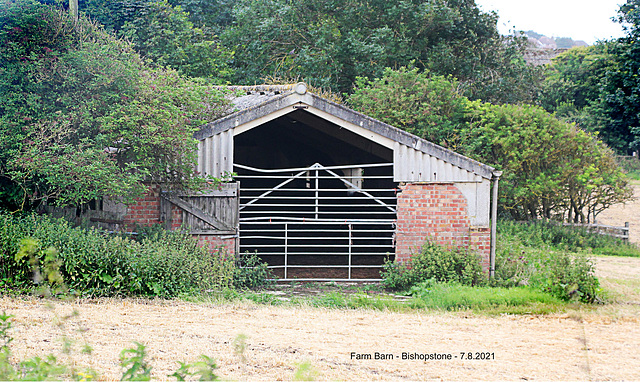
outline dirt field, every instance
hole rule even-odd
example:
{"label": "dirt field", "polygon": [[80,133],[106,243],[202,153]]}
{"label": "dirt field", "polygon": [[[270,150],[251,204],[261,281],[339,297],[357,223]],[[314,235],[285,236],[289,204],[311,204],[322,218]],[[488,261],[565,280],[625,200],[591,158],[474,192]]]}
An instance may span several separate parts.
{"label": "dirt field", "polygon": [[[118,354],[135,340],[145,343],[152,358],[154,377],[163,378],[177,368],[177,361],[194,361],[201,353],[217,358],[220,377],[233,380],[292,380],[298,364],[308,362],[321,380],[640,380],[640,259],[618,258],[600,258],[597,271],[616,303],[599,307],[592,311],[576,311],[563,315],[481,317],[463,313],[421,313],[405,314],[371,311],[273,307],[248,304],[197,304],[170,301],[114,300],[68,303],[55,302],[52,310],[44,301],[0,298],[0,308],[14,314],[13,347],[16,357],[60,353],[62,331],[54,325],[56,319],[77,309],[79,316],[65,323],[65,331],[81,342],[76,329],[87,328],[86,339],[94,349],[93,357],[73,356],[76,361],[103,371],[103,379],[111,380],[119,378]],[[451,360],[402,360],[402,352],[426,354],[441,353],[459,357]],[[234,351],[233,341],[241,333],[248,337],[244,363]],[[460,360],[459,352],[490,352],[494,360]],[[360,354],[391,354],[393,359],[352,359],[352,352]]]}
{"label": "dirt field", "polygon": [[630,242],[636,243],[640,243],[640,181],[633,181],[632,185],[634,189],[634,194],[635,200],[624,204],[615,205],[600,213],[597,218],[598,223],[616,226],[624,226],[625,221],[630,223]]}

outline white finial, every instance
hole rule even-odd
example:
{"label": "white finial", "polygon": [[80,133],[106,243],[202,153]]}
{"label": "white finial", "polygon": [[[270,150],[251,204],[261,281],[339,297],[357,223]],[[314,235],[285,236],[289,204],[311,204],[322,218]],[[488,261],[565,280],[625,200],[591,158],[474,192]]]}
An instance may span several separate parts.
{"label": "white finial", "polygon": [[307,91],[307,85],[303,82],[298,82],[294,87],[294,89],[297,94],[304,95]]}

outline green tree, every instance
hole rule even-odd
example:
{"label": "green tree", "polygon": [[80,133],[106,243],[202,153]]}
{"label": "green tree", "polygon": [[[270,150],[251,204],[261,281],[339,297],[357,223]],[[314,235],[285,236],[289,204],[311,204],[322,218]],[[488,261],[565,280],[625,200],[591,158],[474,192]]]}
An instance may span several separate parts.
{"label": "green tree", "polygon": [[29,202],[48,201],[61,205],[78,204],[103,196],[131,200],[145,191],[144,181],[168,182],[179,187],[197,187],[202,181],[193,170],[196,141],[191,136],[199,123],[216,118],[226,106],[223,95],[197,82],[187,80],[170,70],[148,68],[128,42],[114,37],[82,16],[76,24],[66,11],[30,0],[0,0],[0,172],[1,186],[0,203],[13,210],[27,207]]}
{"label": "green tree", "polygon": [[459,84],[454,78],[435,75],[431,75],[426,71],[421,71],[417,68],[402,68],[398,70],[386,69],[381,78],[373,80],[358,78],[353,92],[348,99],[348,103],[353,107],[363,113],[386,122],[423,138],[443,146],[454,148],[458,142],[459,138],[458,134],[467,105],[468,100],[459,94]]}
{"label": "green tree", "polygon": [[625,37],[597,44],[593,47],[572,49],[556,58],[547,73],[542,93],[542,105],[549,111],[554,112],[562,119],[575,122],[588,131],[597,132],[604,142],[621,154],[640,149],[640,53],[640,46],[637,42],[640,38],[640,0],[629,0],[619,8],[618,19],[626,31]]}
{"label": "green tree", "polygon": [[346,100],[354,108],[395,126],[417,134],[436,143],[440,143],[475,159],[505,171],[499,190],[502,210],[517,219],[550,218],[583,222],[593,221],[598,213],[612,204],[627,200],[632,196],[626,178],[614,160],[613,152],[593,136],[574,125],[559,120],[540,107],[528,105],[494,105],[486,102],[472,101],[457,93],[457,83],[451,79],[422,72],[416,69],[402,68],[398,70],[387,69],[383,78],[371,81],[360,80],[354,93]]}
{"label": "green tree", "polygon": [[458,79],[460,86],[470,97],[503,102],[514,102],[524,99],[533,99],[532,84],[536,77],[536,70],[526,65],[522,56],[525,39],[501,36],[496,29],[497,14],[480,12],[473,0],[397,0],[393,1],[371,0],[302,0],[298,1],[278,0],[265,1],[237,0],[233,9],[233,22],[220,34],[224,43],[235,50],[235,82],[250,84],[264,81],[266,77],[301,78],[313,84],[342,92],[350,92],[357,77],[380,78],[386,67],[397,68],[415,61],[416,67],[441,75],[451,75]]}
{"label": "green tree", "polygon": [[167,0],[87,0],[80,9],[104,25],[106,29],[114,32],[120,37],[125,37],[133,43],[136,51],[144,58],[152,61],[152,65],[170,67],[185,75],[206,78],[218,83],[224,83],[233,74],[229,64],[233,56],[232,51],[221,46],[216,36],[210,28],[197,27],[189,18],[189,14],[183,11],[180,5],[174,7]]}
{"label": "green tree", "polygon": [[575,125],[560,121],[539,107],[527,105],[493,105],[486,103],[475,102],[470,104],[467,112],[468,123],[460,134],[463,138],[463,149],[466,154],[478,160],[492,165],[504,171],[500,189],[502,209],[516,219],[523,220],[543,218],[563,220],[585,223],[593,221],[599,212],[613,204],[627,201],[633,196],[627,179],[615,161],[612,151],[605,145]]}
{"label": "green tree", "polygon": [[633,141],[633,135],[629,128],[620,123],[616,123],[613,102],[617,97],[618,80],[613,81],[619,70],[620,65],[619,60],[614,52],[615,42],[601,42],[593,46],[573,48],[561,54],[555,58],[546,70],[540,101],[540,105],[564,121],[577,123],[582,129],[590,132],[597,133],[602,140],[618,152],[626,152],[629,148],[629,143]]}

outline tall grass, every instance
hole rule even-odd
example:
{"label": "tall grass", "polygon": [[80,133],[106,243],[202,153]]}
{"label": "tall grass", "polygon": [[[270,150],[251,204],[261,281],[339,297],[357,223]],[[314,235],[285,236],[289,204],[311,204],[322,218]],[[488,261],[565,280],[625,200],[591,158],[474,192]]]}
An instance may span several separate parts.
{"label": "tall grass", "polygon": [[[31,285],[34,265],[43,264],[47,254],[54,248],[61,263],[60,272],[69,290],[78,294],[92,296],[137,295],[171,297],[186,293],[216,288],[223,288],[232,286],[235,267],[234,260],[229,258],[222,250],[213,254],[198,245],[188,233],[163,231],[136,241],[126,237],[110,235],[100,230],[72,227],[66,220],[32,214],[16,215],[0,213],[0,285],[5,289],[23,290]],[[33,246],[31,259],[15,257],[27,237]]]}
{"label": "tall grass", "polygon": [[589,232],[585,228],[579,227],[564,226],[542,221],[524,223],[507,220],[498,220],[498,233],[503,236],[512,237],[517,237],[520,242],[528,247],[534,248],[542,246],[551,248],[556,251],[566,251],[573,252],[586,251],[594,254],[624,256],[640,257],[640,249],[637,245],[626,242],[621,239]]}
{"label": "tall grass", "polygon": [[595,274],[594,265],[589,253],[593,247],[610,241],[584,231],[545,223],[533,224],[502,221],[498,225],[498,237],[496,253],[496,268],[495,277],[492,281],[493,285],[503,287],[530,286],[553,295],[564,300],[575,300],[590,303],[599,301],[600,286]]}

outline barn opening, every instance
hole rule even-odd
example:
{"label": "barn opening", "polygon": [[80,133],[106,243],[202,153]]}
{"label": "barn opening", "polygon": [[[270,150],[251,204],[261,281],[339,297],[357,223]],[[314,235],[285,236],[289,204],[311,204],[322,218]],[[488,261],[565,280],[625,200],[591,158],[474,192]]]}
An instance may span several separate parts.
{"label": "barn opening", "polygon": [[255,253],[268,264],[275,276],[283,280],[297,279],[332,280],[379,280],[381,266],[387,258],[394,259],[397,184],[393,179],[393,150],[304,110],[299,109],[234,136],[234,169],[240,182],[239,231],[239,252]]}

